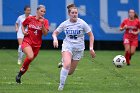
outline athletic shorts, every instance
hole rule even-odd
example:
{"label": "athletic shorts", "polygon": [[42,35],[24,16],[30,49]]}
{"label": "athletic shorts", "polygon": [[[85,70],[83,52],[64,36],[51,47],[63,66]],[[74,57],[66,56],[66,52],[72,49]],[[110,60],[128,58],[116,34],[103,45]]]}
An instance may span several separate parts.
{"label": "athletic shorts", "polygon": [[138,40],[129,40],[128,38],[124,38],[123,43],[124,45],[129,44],[127,45],[138,47]]}
{"label": "athletic shorts", "polygon": [[24,33],[23,35],[22,31],[18,31],[17,34],[17,39],[20,38],[24,38]]}
{"label": "athletic shorts", "polygon": [[31,46],[32,49],[34,53],[34,57],[36,57],[37,56],[40,49],[40,47],[35,47],[31,45],[25,41],[23,41],[21,46],[22,50],[26,47]]}
{"label": "athletic shorts", "polygon": [[67,51],[71,53],[72,55],[72,59],[75,60],[79,60],[83,57],[84,51],[84,50],[79,51],[75,51],[71,48],[73,47],[62,45],[62,51],[61,52]]}

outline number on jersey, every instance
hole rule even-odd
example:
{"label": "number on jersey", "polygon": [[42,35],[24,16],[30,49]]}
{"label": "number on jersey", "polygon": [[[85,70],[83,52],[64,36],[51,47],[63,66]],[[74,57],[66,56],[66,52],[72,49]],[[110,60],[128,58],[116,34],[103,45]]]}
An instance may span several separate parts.
{"label": "number on jersey", "polygon": [[132,33],[133,31],[133,29],[131,29],[130,28],[129,33]]}
{"label": "number on jersey", "polygon": [[35,30],[34,33],[36,36],[38,34],[38,30]]}
{"label": "number on jersey", "polygon": [[77,35],[69,35],[70,39],[77,39]]}

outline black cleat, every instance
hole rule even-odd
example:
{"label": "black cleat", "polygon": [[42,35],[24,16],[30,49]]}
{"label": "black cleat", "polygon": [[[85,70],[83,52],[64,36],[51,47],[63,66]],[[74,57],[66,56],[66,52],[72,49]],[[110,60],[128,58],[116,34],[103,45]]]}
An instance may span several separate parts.
{"label": "black cleat", "polygon": [[59,68],[63,67],[63,63],[61,62],[59,63],[58,64],[58,68]]}
{"label": "black cleat", "polygon": [[21,76],[20,78],[17,74],[16,79],[16,83],[21,84]]}
{"label": "black cleat", "polygon": [[127,64],[127,66],[130,66],[130,64]]}

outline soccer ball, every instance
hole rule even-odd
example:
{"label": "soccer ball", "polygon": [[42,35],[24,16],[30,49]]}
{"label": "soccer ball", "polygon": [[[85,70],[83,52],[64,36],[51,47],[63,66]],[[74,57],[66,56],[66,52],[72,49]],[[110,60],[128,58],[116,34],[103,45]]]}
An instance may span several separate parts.
{"label": "soccer ball", "polygon": [[114,65],[119,68],[123,67],[126,63],[126,61],[125,57],[121,55],[118,55],[114,57],[113,62]]}

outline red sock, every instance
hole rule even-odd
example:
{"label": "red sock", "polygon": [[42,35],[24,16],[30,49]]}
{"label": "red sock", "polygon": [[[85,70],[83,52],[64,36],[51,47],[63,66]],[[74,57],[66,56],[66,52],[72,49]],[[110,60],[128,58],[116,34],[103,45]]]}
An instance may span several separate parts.
{"label": "red sock", "polygon": [[20,73],[21,71],[23,75],[28,69],[29,65],[30,64],[32,60],[31,60],[26,57],[24,60],[24,62],[20,70]]}
{"label": "red sock", "polygon": [[130,63],[130,53],[127,51],[125,54],[126,62],[129,66]]}

